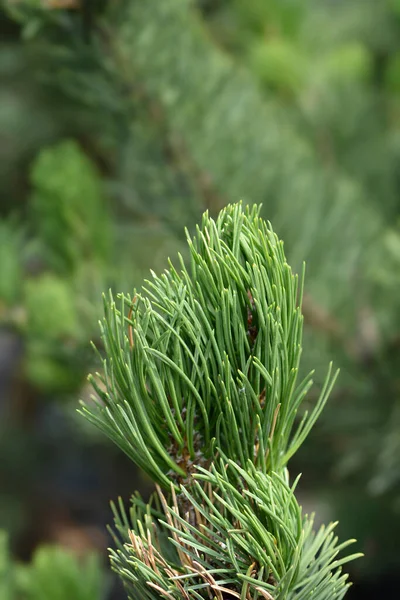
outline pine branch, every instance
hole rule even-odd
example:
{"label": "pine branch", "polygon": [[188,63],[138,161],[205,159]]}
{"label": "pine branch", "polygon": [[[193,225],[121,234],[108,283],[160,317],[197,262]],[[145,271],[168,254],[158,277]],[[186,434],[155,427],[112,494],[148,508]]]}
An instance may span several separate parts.
{"label": "pine branch", "polygon": [[[157,600],[161,597],[183,599],[215,597],[219,600],[227,598],[243,598],[251,600],[260,598],[307,600],[311,597],[335,599],[343,597],[349,586],[346,575],[342,574],[342,565],[360,555],[337,557],[353,540],[340,544],[333,533],[336,523],[313,532],[313,516],[303,515],[294,495],[297,481],[290,488],[287,473],[266,475],[259,471],[249,462],[246,469],[241,469],[234,461],[228,460],[225,467],[223,461],[215,463],[209,472],[200,468],[194,483],[189,489],[182,487],[180,493],[186,498],[188,510],[184,513],[179,507],[179,499],[173,491],[170,504],[159,488],[158,493],[164,512],[155,527],[150,507],[143,508],[139,498],[134,499],[128,541],[111,554],[112,567],[123,577],[132,596]],[[121,517],[115,509],[117,528],[124,532],[129,521],[126,513]],[[169,536],[169,546],[165,546],[165,535]]]}
{"label": "pine branch", "polygon": [[[203,204],[214,210],[223,204],[241,197],[264,203],[276,230],[288,243],[288,253],[295,268],[300,269],[299,257],[310,265],[309,294],[324,313],[336,312],[341,304],[349,301],[347,281],[353,281],[355,272],[370,262],[368,248],[377,246],[374,237],[382,232],[380,217],[368,203],[368,190],[339,167],[327,167],[314,147],[294,125],[294,120],[282,111],[276,99],[263,94],[251,74],[238,66],[212,39],[200,15],[188,0],[150,0],[110,3],[105,15],[96,18],[91,47],[81,46],[61,26],[66,18],[65,11],[43,11],[61,15],[51,35],[52,45],[49,54],[55,57],[53,79],[97,112],[103,108],[107,115],[118,115],[119,126],[127,130],[133,122],[132,134],[140,147],[127,161],[128,180],[119,195],[130,195],[131,205],[139,206],[132,188],[145,205],[155,210],[155,198],[164,197],[163,214],[179,200],[180,204],[173,213],[181,213],[180,208],[194,198],[193,213]],[[163,135],[151,125],[152,118],[142,107],[138,117],[137,108],[142,99],[149,113],[161,115]],[[171,151],[172,160],[159,150],[164,142]],[[162,143],[148,143],[148,139],[161,137]],[[341,327],[348,329],[350,324],[341,322]],[[80,69],[84,57],[85,71]]]}
{"label": "pine branch", "polygon": [[306,415],[296,430],[295,423],[297,412],[312,383],[310,374],[302,382],[297,381],[300,357],[303,319],[300,310],[302,284],[287,265],[282,244],[254,208],[243,211],[240,205],[224,209],[215,223],[206,213],[194,239],[187,237],[192,260],[189,269],[182,263],[180,272],[172,265],[160,278],[154,274],[141,293],[135,293],[135,303],[129,296],[120,296],[118,306],[111,295],[105,302],[105,316],[102,326],[102,337],[107,357],[104,363],[104,375],[99,376],[102,388],[93,381],[103,404],[97,403],[97,409],[84,408],[85,414],[111,437],[133,460],[161,485],[168,486],[171,478],[178,484],[184,482],[196,465],[204,466],[212,458],[214,443],[229,457],[244,465],[249,459],[265,472],[282,469],[304,440],[323,407],[335,378],[329,369],[325,385],[312,414]]}
{"label": "pine branch", "polygon": [[301,381],[297,381],[301,353],[303,280],[294,275],[287,263],[282,244],[267,223],[260,218],[258,206],[250,208],[239,204],[226,207],[215,222],[206,212],[194,238],[187,234],[191,262],[187,266],[179,256],[179,269],[172,264],[160,277],[152,272],[152,279],[131,297],[120,295],[116,304],[111,293],[104,299],[105,315],[101,325],[105,355],[102,373],[90,378],[98,395],[94,404],[82,403],[81,413],[107,434],[122,450],[158,484],[158,493],[147,506],[135,495],[129,518],[121,504],[115,511],[117,549],[111,552],[112,565],[125,582],[132,598],[190,600],[236,597],[242,599],[305,600],[311,596],[317,600],[342,598],[348,589],[347,577],[340,572],[343,564],[359,555],[336,557],[350,542],[339,544],[331,526],[313,532],[313,517],[303,516],[294,494],[296,483],[290,487],[286,464],[305,440],[325,404],[336,378],[331,366],[311,415],[305,412],[298,423],[301,405],[312,384],[311,374]]}

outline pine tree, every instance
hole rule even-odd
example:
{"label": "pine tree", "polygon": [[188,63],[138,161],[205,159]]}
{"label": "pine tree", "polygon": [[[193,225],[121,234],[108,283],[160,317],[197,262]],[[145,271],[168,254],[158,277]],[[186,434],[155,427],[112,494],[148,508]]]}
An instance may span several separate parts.
{"label": "pine tree", "polygon": [[94,405],[83,403],[82,414],[98,426],[158,485],[149,505],[135,494],[128,515],[121,502],[114,508],[117,548],[111,551],[112,568],[122,577],[132,599],[269,599],[342,599],[349,585],[340,567],[359,555],[337,557],[353,540],[339,544],[332,523],[314,531],[313,516],[303,514],[295,495],[298,478],[291,482],[286,465],[301,445],[324,407],[336,377],[331,366],[312,412],[303,411],[302,403],[312,384],[312,373],[298,381],[302,342],[302,313],[303,279],[293,274],[286,261],[283,246],[268,224],[260,218],[257,206],[243,210],[241,204],[226,206],[215,222],[206,212],[194,238],[187,237],[190,253],[190,265],[186,266],[182,258],[159,276],[152,272],[152,279],[132,296],[105,297],[105,314],[101,327],[105,353],[102,373],[91,378],[97,397]]}

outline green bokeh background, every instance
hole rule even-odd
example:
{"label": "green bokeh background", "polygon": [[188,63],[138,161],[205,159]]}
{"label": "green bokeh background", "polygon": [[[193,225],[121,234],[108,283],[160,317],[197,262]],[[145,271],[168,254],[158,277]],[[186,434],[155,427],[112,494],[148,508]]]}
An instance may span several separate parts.
{"label": "green bokeh background", "polygon": [[[69,548],[76,556],[94,549],[105,557],[108,540],[104,525],[111,520],[107,500],[122,495],[126,500],[137,487],[147,494],[152,485],[75,412],[78,398],[89,395],[85,374],[99,366],[88,341],[98,342],[98,321],[102,313],[101,293],[109,288],[130,293],[152,269],[160,272],[177,252],[186,253],[184,227],[192,231],[205,209],[214,215],[229,202],[263,202],[263,215],[284,240],[289,261],[297,272],[306,260],[304,371],[316,368],[316,383],[321,382],[331,359],[342,371],[329,405],[306,444],[292,464],[293,473],[302,472],[301,499],[307,510],[317,510],[321,520],[340,519],[340,535],[356,538],[366,558],[350,566],[355,585],[348,598],[395,597],[390,590],[398,585],[400,520],[400,8],[399,0],[177,0],[74,1],[4,0],[1,5],[0,85],[0,527],[8,532],[12,561],[53,560],[40,545],[50,543]],[[104,583],[102,595],[118,593]]]}

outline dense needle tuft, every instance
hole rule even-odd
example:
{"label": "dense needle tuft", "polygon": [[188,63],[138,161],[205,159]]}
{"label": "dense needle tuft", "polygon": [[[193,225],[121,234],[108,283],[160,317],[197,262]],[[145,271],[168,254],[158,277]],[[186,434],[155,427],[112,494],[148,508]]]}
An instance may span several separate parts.
{"label": "dense needle tuft", "polygon": [[92,379],[100,400],[94,408],[85,406],[83,412],[110,437],[143,469],[162,486],[168,487],[171,480],[178,484],[184,482],[197,465],[206,467],[214,454],[214,444],[228,456],[243,465],[250,459],[263,473],[282,469],[304,440],[323,407],[333,384],[330,368],[326,383],[311,415],[304,414],[299,426],[295,422],[299,407],[311,385],[311,375],[298,383],[303,321],[300,308],[302,285],[286,263],[283,246],[267,223],[259,217],[259,208],[245,209],[239,204],[225,208],[215,222],[206,213],[194,239],[187,235],[191,262],[187,267],[180,256],[179,267],[170,266],[160,277],[152,272],[152,279],[133,297],[119,296],[116,303],[111,293],[104,301],[105,315],[101,328],[106,355],[100,386]]}

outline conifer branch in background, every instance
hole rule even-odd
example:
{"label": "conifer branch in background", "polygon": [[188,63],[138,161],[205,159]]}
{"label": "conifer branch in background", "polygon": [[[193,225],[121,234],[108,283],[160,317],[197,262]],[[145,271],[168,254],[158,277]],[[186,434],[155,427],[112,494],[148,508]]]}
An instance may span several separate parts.
{"label": "conifer branch in background", "polygon": [[360,555],[337,557],[351,541],[339,543],[333,532],[334,524],[313,531],[313,518],[303,514],[295,496],[296,481],[290,485],[287,464],[302,444],[322,410],[336,378],[331,365],[318,399],[310,415],[301,405],[312,384],[312,373],[299,382],[298,375],[302,345],[302,313],[303,280],[294,275],[286,261],[283,246],[268,224],[260,218],[258,206],[243,210],[241,203],[224,208],[215,222],[206,212],[194,238],[186,234],[191,258],[188,266],[179,255],[179,267],[171,263],[161,277],[152,272],[152,279],[132,296],[105,297],[105,315],[100,327],[105,350],[102,373],[91,378],[98,397],[93,404],[82,404],[81,412],[109,436],[159,486],[149,505],[134,495],[129,517],[122,504],[115,511],[117,549],[111,551],[112,566],[124,581],[132,599],[216,599],[331,600],[343,598],[349,585],[341,570],[344,563]]}

